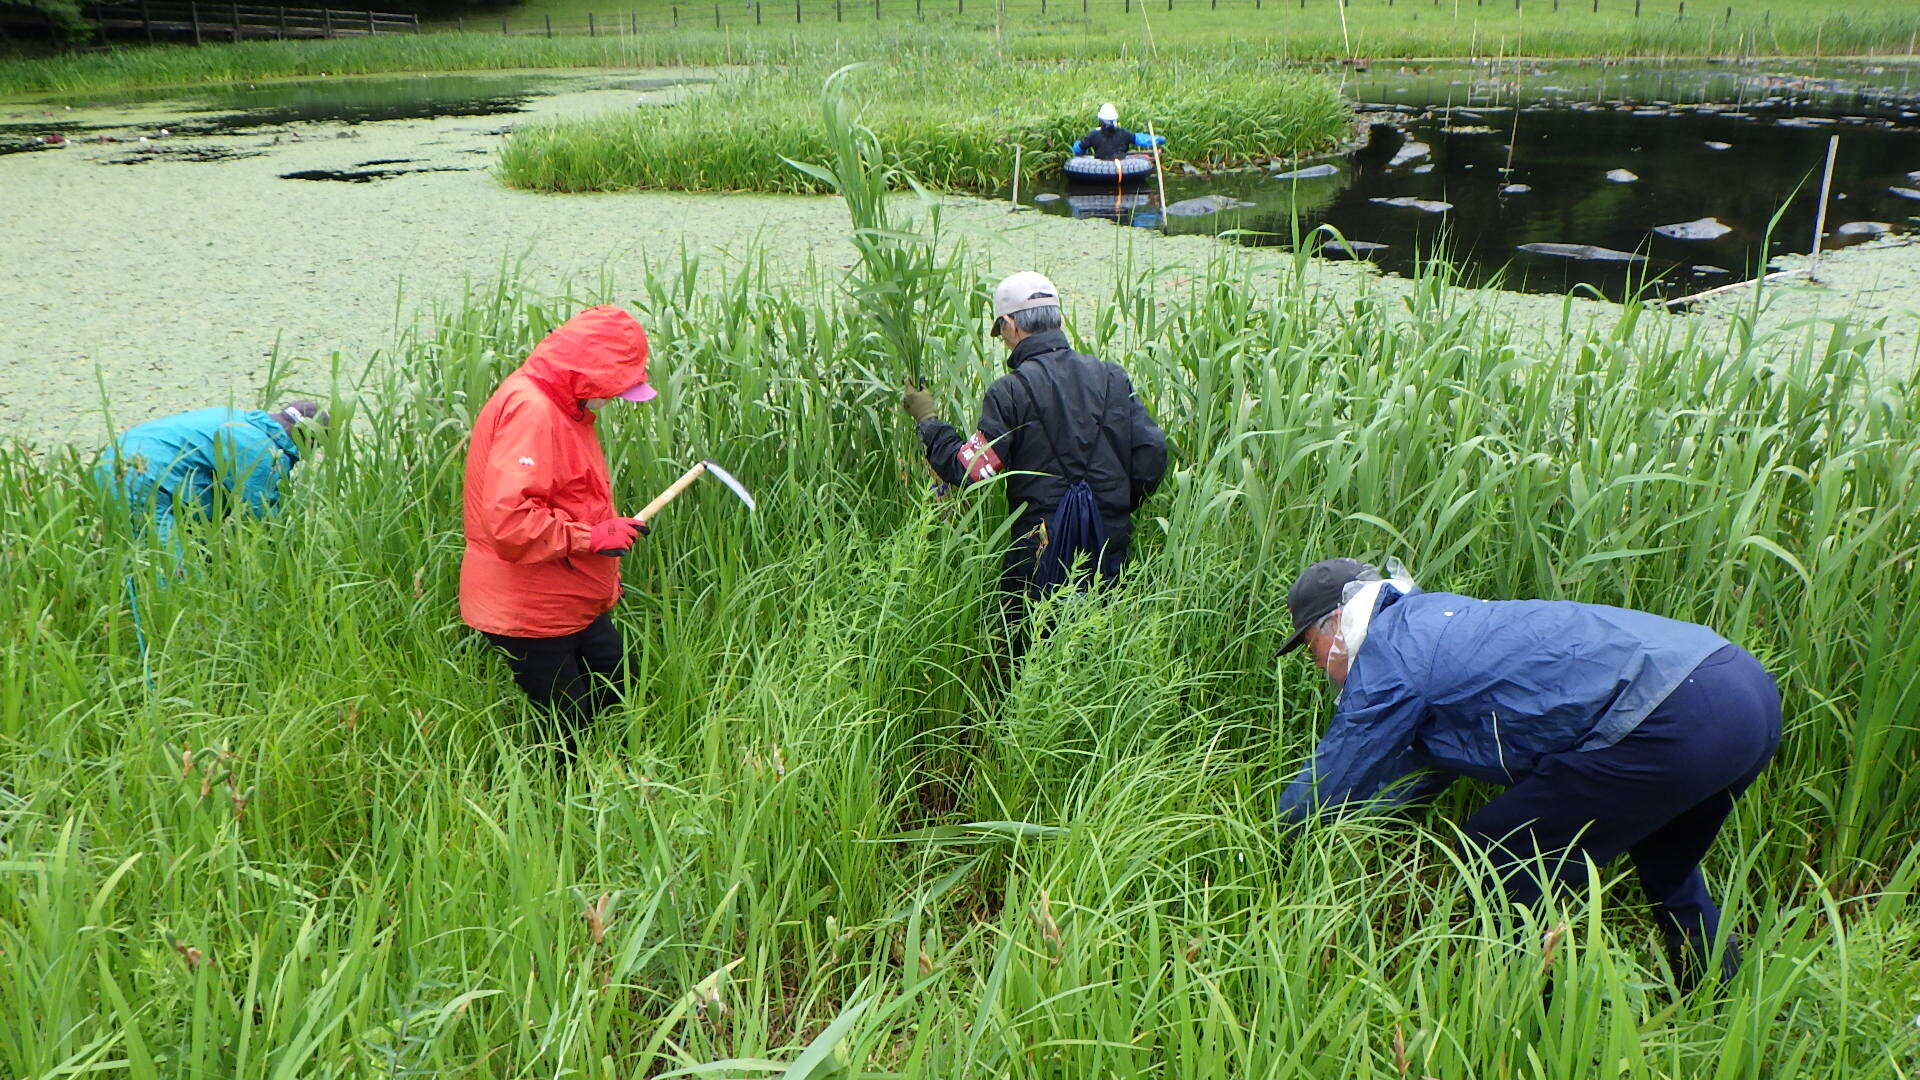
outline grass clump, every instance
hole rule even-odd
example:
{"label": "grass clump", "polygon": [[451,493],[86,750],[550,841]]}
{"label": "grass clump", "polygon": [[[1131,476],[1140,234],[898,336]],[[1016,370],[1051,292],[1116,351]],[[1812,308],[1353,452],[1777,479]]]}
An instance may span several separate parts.
{"label": "grass clump", "polygon": [[[860,121],[880,141],[889,160],[931,188],[988,195],[1010,183],[1018,145],[1026,183],[1057,170],[1072,143],[1094,126],[1094,111],[1106,99],[1120,103],[1123,123],[1144,131],[1149,120],[1167,139],[1166,160],[1223,166],[1328,150],[1348,134],[1352,111],[1330,79],[1216,60],[1188,59],[1164,62],[1010,63],[953,49],[911,51],[859,70],[844,82]],[[825,180],[785,162],[826,160],[834,154],[816,105],[824,71],[803,66],[741,72],[670,108],[634,110],[533,125],[516,131],[502,150],[499,173],[513,187],[566,192],[650,189],[813,193],[833,190]]]}

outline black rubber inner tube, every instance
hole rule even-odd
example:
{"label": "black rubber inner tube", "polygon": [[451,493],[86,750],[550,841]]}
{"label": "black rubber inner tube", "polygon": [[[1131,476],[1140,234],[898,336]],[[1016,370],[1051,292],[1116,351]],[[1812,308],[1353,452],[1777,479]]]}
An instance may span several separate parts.
{"label": "black rubber inner tube", "polygon": [[1153,174],[1153,164],[1150,158],[1142,155],[1131,155],[1119,159],[1105,160],[1086,155],[1068,158],[1061,168],[1068,178],[1078,181],[1092,181],[1109,183],[1142,180]]}

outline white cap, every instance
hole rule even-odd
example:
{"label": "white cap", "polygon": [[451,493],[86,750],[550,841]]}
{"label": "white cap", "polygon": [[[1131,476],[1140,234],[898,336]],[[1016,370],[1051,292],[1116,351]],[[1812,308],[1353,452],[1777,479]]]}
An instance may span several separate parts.
{"label": "white cap", "polygon": [[1097,114],[1097,118],[1102,121],[1115,122],[1119,119],[1119,114],[1115,105],[1110,102],[1102,104]]}
{"label": "white cap", "polygon": [[1052,282],[1045,276],[1033,271],[1021,271],[1006,277],[995,288],[993,298],[993,312],[996,331],[1002,317],[1018,312],[1034,308],[1059,305],[1058,291]]}

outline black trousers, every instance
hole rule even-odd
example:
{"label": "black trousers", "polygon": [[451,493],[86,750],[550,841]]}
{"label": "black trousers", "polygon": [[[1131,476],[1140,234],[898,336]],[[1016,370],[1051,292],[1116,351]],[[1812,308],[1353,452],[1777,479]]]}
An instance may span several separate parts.
{"label": "black trousers", "polygon": [[[1031,643],[1027,622],[1028,609],[1033,601],[1041,598],[1042,589],[1035,580],[1039,541],[1031,533],[1015,541],[1003,557],[1001,574],[998,585],[999,607],[1007,645],[1007,659],[1018,662]],[[1112,580],[1126,563],[1130,553],[1130,536],[1122,535],[1111,539],[1102,554],[1098,571],[1080,582],[1078,587],[1087,588],[1093,583]]]}
{"label": "black trousers", "polygon": [[489,634],[484,635],[505,653],[515,681],[534,704],[553,718],[555,735],[565,755],[573,757],[583,730],[606,708],[621,698],[626,684],[622,636],[608,615],[603,614],[579,632],[552,638],[528,638]]}
{"label": "black trousers", "polygon": [[1639,726],[1610,747],[1549,755],[1530,776],[1486,804],[1465,823],[1464,832],[1490,851],[1502,872],[1500,883],[1515,902],[1532,903],[1542,895],[1541,882],[1525,864],[1544,856],[1553,884],[1573,891],[1585,884],[1585,859],[1601,867],[1622,853],[1630,856],[1662,930],[1673,944],[1703,950],[1719,931],[1720,911],[1708,892],[1699,866],[1739,796],[1753,783],[1775,753],[1781,736],[1781,703],[1775,681],[1748,652],[1729,644],[1706,659]]}

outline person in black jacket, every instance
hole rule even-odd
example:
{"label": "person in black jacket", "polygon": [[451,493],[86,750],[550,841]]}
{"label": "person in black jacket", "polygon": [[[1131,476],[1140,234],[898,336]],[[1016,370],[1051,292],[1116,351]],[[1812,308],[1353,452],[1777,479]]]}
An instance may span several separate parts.
{"label": "person in black jacket", "polygon": [[995,288],[993,333],[1009,345],[1008,372],[987,388],[976,433],[964,439],[951,425],[937,418],[930,394],[912,387],[903,395],[902,406],[915,420],[932,470],[944,481],[957,487],[1003,474],[1010,509],[1017,512],[1014,543],[1004,558],[1001,588],[1013,655],[1021,652],[1020,626],[1028,600],[1058,585],[1112,579],[1129,556],[1133,513],[1161,482],[1168,464],[1165,437],[1136,396],[1127,374],[1117,365],[1075,352],[1064,335],[1057,290],[1047,278],[1030,270],[1007,277]]}
{"label": "person in black jacket", "polygon": [[1138,141],[1134,132],[1118,125],[1118,110],[1111,102],[1102,106],[1097,115],[1098,127],[1074,143],[1070,150],[1071,154],[1092,156],[1104,160],[1115,160],[1125,156],[1135,149]]}

